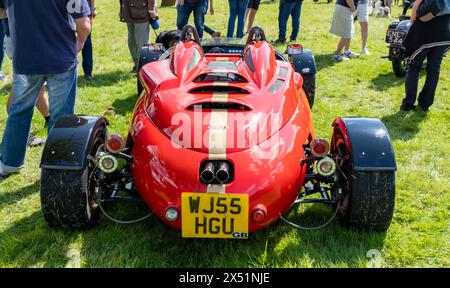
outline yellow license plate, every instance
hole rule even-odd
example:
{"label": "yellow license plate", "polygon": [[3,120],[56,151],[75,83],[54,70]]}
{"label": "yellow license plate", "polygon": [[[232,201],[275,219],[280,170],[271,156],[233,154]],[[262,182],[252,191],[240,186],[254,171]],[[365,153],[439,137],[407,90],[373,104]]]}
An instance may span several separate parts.
{"label": "yellow license plate", "polygon": [[182,237],[187,238],[225,238],[244,239],[248,238],[248,213],[249,199],[248,195],[242,194],[221,194],[199,193],[182,193]]}

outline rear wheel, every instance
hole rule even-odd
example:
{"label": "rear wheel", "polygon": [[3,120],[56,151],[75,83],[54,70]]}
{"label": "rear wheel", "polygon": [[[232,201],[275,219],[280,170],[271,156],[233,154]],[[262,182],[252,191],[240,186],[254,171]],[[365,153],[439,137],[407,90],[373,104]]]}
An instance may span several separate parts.
{"label": "rear wheel", "polygon": [[314,103],[315,95],[315,86],[316,88],[315,79],[315,74],[302,74],[303,80],[303,89],[305,92],[307,96],[308,102],[310,106],[311,110],[312,108]]}
{"label": "rear wheel", "polygon": [[392,66],[394,73],[397,77],[404,77],[406,74],[406,64],[404,59],[393,59],[392,62]]}
{"label": "rear wheel", "polygon": [[[98,202],[101,197],[97,194],[100,189],[96,189],[97,185],[97,180],[93,173],[97,167],[92,161],[88,161],[86,168],[80,171],[48,169],[42,169],[41,176],[40,192],[42,209],[44,218],[49,225],[55,227],[62,227],[84,229],[92,228],[98,222],[99,216]],[[105,136],[104,131],[99,130],[94,140],[90,154],[95,157],[95,155],[104,142]]]}
{"label": "rear wheel", "polygon": [[364,171],[354,170],[351,164],[351,159],[343,142],[342,134],[338,132],[333,137],[336,149],[335,153],[339,155],[340,163],[338,163],[340,172],[340,185],[343,191],[343,196],[340,201],[339,217],[343,225],[352,228],[382,231],[387,230],[393,217],[395,202],[395,171]]}
{"label": "rear wheel", "polygon": [[387,230],[390,225],[393,216],[395,199],[395,171],[351,171],[347,193],[341,203],[340,214],[343,224],[349,227],[381,231]]}

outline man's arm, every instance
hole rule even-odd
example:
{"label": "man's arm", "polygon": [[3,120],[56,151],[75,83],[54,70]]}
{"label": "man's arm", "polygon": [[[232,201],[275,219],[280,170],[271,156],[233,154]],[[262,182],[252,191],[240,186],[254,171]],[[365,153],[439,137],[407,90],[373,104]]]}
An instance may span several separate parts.
{"label": "man's arm", "polygon": [[5,19],[7,18],[6,9],[2,8],[0,8],[0,19]]}
{"label": "man's arm", "polygon": [[91,19],[93,19],[97,16],[97,12],[96,7],[95,0],[91,0]]}
{"label": "man's arm", "polygon": [[413,7],[412,8],[411,16],[410,18],[411,24],[413,24],[417,17],[417,10],[422,1],[423,0],[416,0],[414,3]]}
{"label": "man's arm", "polygon": [[438,1],[424,1],[422,0],[420,5],[417,7],[416,16],[418,18],[423,22],[426,22],[432,19],[438,14],[440,10],[439,6]]}
{"label": "man's arm", "polygon": [[157,1],[155,0],[148,0],[148,2],[149,16],[153,19],[154,19],[158,16],[157,11]]}
{"label": "man's arm", "polygon": [[347,4],[349,5],[350,9],[352,12],[356,10],[356,6],[354,4],[353,0],[346,0]]}
{"label": "man's arm", "polygon": [[76,27],[77,39],[77,46],[78,52],[82,50],[84,46],[86,40],[90,33],[91,29],[91,23],[89,17],[80,17],[82,18],[74,19]]}

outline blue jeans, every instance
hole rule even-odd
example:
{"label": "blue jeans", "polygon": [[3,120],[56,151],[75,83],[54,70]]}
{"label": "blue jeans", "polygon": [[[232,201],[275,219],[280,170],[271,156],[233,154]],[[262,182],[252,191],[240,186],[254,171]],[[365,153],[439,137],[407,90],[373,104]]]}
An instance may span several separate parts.
{"label": "blue jeans", "polygon": [[288,2],[280,3],[278,20],[279,24],[279,35],[278,39],[286,40],[286,36],[287,24],[289,16],[293,17],[292,18],[292,32],[290,38],[292,40],[296,40],[299,32],[300,26],[300,19],[301,13],[302,1],[298,0],[294,2]]}
{"label": "blue jeans", "polygon": [[214,30],[209,27],[205,25],[204,26],[204,31],[210,35],[214,34],[215,32]]}
{"label": "blue jeans", "polygon": [[228,0],[229,4],[229,12],[230,14],[228,24],[227,37],[233,37],[235,26],[236,18],[238,18],[237,32],[236,36],[241,39],[244,35],[244,33],[245,15],[248,4],[248,0]]}
{"label": "blue jeans", "polygon": [[90,33],[86,40],[85,44],[82,51],[82,64],[83,70],[85,75],[92,75],[93,67],[93,55],[92,38]]}
{"label": "blue jeans", "polygon": [[426,81],[419,95],[418,100],[419,105],[424,108],[427,108],[433,104],[435,92],[437,87],[440,71],[440,67],[445,51],[449,46],[438,46],[431,48],[425,49],[414,58],[409,65],[408,68],[405,81],[405,86],[406,96],[403,101],[403,104],[407,106],[411,106],[415,104],[417,93],[419,76],[424,60],[427,59],[426,76]]}
{"label": "blue jeans", "polygon": [[[202,0],[204,1],[203,6],[205,16],[207,15],[208,11],[209,4],[209,0]],[[204,32],[205,32],[212,36],[215,32],[214,30],[206,25],[204,25]]]}
{"label": "blue jeans", "polygon": [[203,36],[204,26],[204,17],[205,19],[204,7],[200,0],[195,3],[191,4],[186,2],[182,5],[177,4],[177,26],[178,30],[182,30],[188,23],[190,15],[193,11],[194,17],[194,22],[200,38],[204,37]]}
{"label": "blue jeans", "polygon": [[40,91],[45,82],[47,82],[49,101],[50,114],[51,116],[48,127],[49,131],[60,117],[64,115],[72,115],[74,112],[77,82],[77,70],[76,68],[64,73],[48,75],[23,75],[15,74],[13,82],[14,100],[10,108],[2,140],[0,162],[0,169],[7,173],[12,173],[16,172],[22,168],[24,163],[26,148],[35,105]]}
{"label": "blue jeans", "polygon": [[1,45],[0,50],[0,70],[1,72],[4,58],[4,52],[3,45],[5,37],[5,31],[3,23],[0,23],[0,41]]}

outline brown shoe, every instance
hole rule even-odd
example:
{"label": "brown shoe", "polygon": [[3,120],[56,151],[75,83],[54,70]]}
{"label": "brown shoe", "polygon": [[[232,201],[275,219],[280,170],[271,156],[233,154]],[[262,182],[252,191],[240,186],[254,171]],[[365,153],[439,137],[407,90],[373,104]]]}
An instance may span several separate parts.
{"label": "brown shoe", "polygon": [[221,37],[221,32],[214,32],[211,36],[214,38],[218,38]]}

